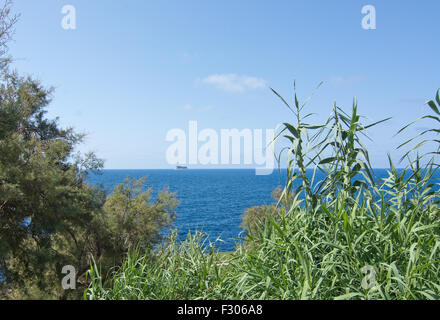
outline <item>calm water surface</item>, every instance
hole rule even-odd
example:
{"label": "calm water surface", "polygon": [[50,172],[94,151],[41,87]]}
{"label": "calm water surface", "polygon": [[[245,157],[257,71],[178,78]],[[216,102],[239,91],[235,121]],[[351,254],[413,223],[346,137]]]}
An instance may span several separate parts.
{"label": "calm water surface", "polygon": [[[184,239],[188,233],[197,230],[201,230],[208,234],[210,241],[215,241],[219,236],[224,241],[219,244],[219,249],[223,251],[233,250],[235,246],[235,239],[243,237],[242,230],[239,226],[241,222],[241,216],[248,207],[274,203],[271,197],[272,191],[277,187],[285,184],[286,174],[285,170],[279,171],[275,170],[272,175],[264,176],[257,176],[254,170],[103,170],[101,175],[90,174],[87,181],[92,184],[100,185],[110,193],[116,185],[124,182],[125,177],[138,178],[147,177],[147,187],[152,187],[155,195],[161,189],[168,188],[172,192],[176,192],[180,203],[176,210],[177,216],[173,227],[178,229],[178,235],[180,240]],[[382,169],[375,169],[376,177],[381,178],[387,176],[387,171]],[[317,178],[322,180],[323,176]]]}

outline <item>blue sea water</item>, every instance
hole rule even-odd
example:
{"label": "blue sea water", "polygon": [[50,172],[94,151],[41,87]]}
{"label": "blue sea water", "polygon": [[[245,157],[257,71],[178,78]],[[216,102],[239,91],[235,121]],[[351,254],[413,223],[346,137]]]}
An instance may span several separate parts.
{"label": "blue sea water", "polygon": [[[263,176],[257,176],[254,170],[232,170],[103,170],[101,174],[89,174],[88,183],[101,186],[110,193],[116,185],[123,183],[126,177],[135,178],[147,177],[146,187],[152,187],[155,195],[159,190],[167,188],[172,192],[176,192],[180,203],[176,210],[177,216],[173,227],[177,229],[179,240],[185,239],[188,233],[198,230],[207,234],[209,241],[213,242],[220,237],[223,241],[216,243],[220,251],[230,251],[234,249],[236,243],[236,239],[244,237],[243,230],[239,227],[242,220],[241,216],[249,207],[273,203],[271,196],[272,191],[279,186],[284,186],[286,178],[286,170],[275,170],[271,175]],[[387,170],[381,169],[374,169],[377,178],[383,178],[387,176]],[[317,181],[325,177],[317,175]]]}
{"label": "blue sea water", "polygon": [[[230,251],[234,249],[237,239],[245,236],[239,226],[241,222],[241,216],[247,208],[260,205],[274,203],[271,194],[276,187],[285,185],[286,171],[275,170],[270,176],[257,176],[254,170],[104,170],[99,174],[90,173],[87,178],[89,184],[100,186],[111,193],[114,187],[123,182],[126,177],[137,178],[147,177],[146,188],[153,187],[155,195],[159,190],[167,188],[172,192],[176,192],[180,203],[176,210],[178,215],[173,226],[178,229],[179,240],[185,239],[188,233],[200,230],[206,232],[211,243],[219,237],[224,241],[217,243],[219,251]],[[377,178],[383,178],[387,176],[387,170],[381,169],[374,169]],[[440,174],[435,174],[435,182],[439,182]],[[317,181],[325,177],[321,174],[317,176]],[[0,271],[0,283],[4,280]]]}

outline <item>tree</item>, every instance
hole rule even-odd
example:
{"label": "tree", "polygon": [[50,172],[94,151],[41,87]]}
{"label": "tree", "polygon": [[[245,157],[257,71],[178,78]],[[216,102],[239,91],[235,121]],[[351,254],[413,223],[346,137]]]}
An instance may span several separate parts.
{"label": "tree", "polygon": [[[135,251],[144,253],[152,251],[153,247],[163,239],[162,230],[171,226],[176,214],[174,210],[178,203],[174,194],[164,190],[158,193],[153,201],[153,189],[149,188],[143,191],[146,183],[145,177],[138,180],[126,178],[125,183],[115,187],[112,194],[108,196],[100,212],[96,214],[88,231],[88,243],[94,247],[90,249],[96,262],[104,269],[114,271],[114,267],[120,265],[127,255]],[[89,270],[90,264],[86,264],[84,271]]]}
{"label": "tree", "polygon": [[[31,77],[23,77],[10,70],[11,59],[6,56],[8,42],[11,38],[17,17],[10,14],[10,0],[0,11],[0,186],[0,279],[0,297],[13,298],[79,298],[86,284],[84,275],[90,265],[92,258],[108,270],[116,266],[132,248],[138,247],[145,251],[150,249],[160,238],[160,230],[171,223],[175,215],[173,211],[176,205],[174,195],[165,191],[160,193],[153,202],[150,189],[142,193],[141,184],[145,181],[133,181],[126,186],[118,186],[108,200],[106,192],[88,185],[86,180],[88,172],[101,169],[104,163],[92,153],[82,155],[75,152],[75,148],[81,143],[84,136],[75,132],[72,128],[61,129],[57,120],[46,119],[46,108],[50,103],[53,90],[45,88],[42,84]],[[79,289],[73,292],[61,289],[62,271],[66,265],[74,266],[77,272]]]}
{"label": "tree", "polygon": [[[261,229],[268,220],[268,218],[274,219],[278,219],[280,215],[280,211],[279,207],[275,204],[268,205],[264,205],[251,207],[245,210],[244,214],[242,216],[242,222],[240,226],[245,231],[249,234],[253,235]],[[281,198],[282,190],[279,186],[273,191],[271,195],[273,199],[277,201]]]}
{"label": "tree", "polygon": [[49,104],[51,92],[30,77],[24,78],[11,73],[0,87],[0,245],[1,269],[8,280],[23,285],[23,281],[35,280],[42,289],[45,285],[43,275],[54,266],[61,267],[66,260],[62,248],[56,248],[59,236],[74,238],[75,228],[88,226],[86,222],[92,220],[93,214],[102,204],[102,198],[97,198],[98,193],[85,184],[86,171],[102,167],[102,162],[92,154],[82,157],[74,156],[74,148],[81,141],[82,136],[74,133],[72,129],[65,130],[58,127],[57,121],[45,119],[45,107]]}
{"label": "tree", "polygon": [[6,69],[11,59],[7,56],[8,48],[8,43],[12,38],[14,31],[14,27],[19,17],[18,15],[11,15],[11,11],[12,1],[10,0],[6,0],[3,5],[0,9],[0,70]]}

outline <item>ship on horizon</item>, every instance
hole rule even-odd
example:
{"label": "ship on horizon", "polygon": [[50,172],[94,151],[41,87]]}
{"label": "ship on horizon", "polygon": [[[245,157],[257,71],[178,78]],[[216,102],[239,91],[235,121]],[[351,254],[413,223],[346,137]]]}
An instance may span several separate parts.
{"label": "ship on horizon", "polygon": [[176,166],[176,170],[186,170],[189,168],[186,166]]}

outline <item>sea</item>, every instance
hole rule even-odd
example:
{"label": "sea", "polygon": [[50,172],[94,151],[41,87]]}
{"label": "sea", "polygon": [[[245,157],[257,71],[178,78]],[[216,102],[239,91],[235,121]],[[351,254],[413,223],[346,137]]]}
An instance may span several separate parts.
{"label": "sea", "polygon": [[[235,247],[245,236],[244,232],[240,227],[245,210],[250,207],[271,204],[276,201],[270,196],[275,188],[285,185],[287,174],[286,169],[274,170],[271,175],[257,176],[255,170],[248,169],[200,170],[188,169],[190,170],[103,170],[98,174],[90,171],[87,178],[88,183],[104,189],[110,194],[116,186],[124,182],[126,178],[146,178],[145,191],[148,187],[153,189],[153,198],[157,196],[158,192],[165,189],[175,193],[179,203],[176,209],[177,216],[172,227],[178,230],[178,240],[183,241],[189,233],[201,231],[205,234],[208,241],[216,244],[216,248],[220,251],[233,251]],[[382,169],[374,169],[375,175],[378,179],[388,177],[388,170]],[[319,181],[324,178],[323,174],[318,173],[315,180]],[[433,182],[439,183],[440,179],[440,174],[436,174]],[[4,280],[0,271],[0,283]],[[169,229],[161,231],[165,234],[171,230]],[[308,171],[308,176],[312,177],[312,171]]]}
{"label": "sea", "polygon": [[175,210],[177,215],[171,229],[177,229],[178,240],[183,241],[189,233],[199,231],[203,232],[208,243],[215,244],[218,251],[234,251],[235,245],[246,235],[240,227],[242,216],[247,208],[267,204],[271,204],[276,201],[270,196],[276,188],[285,184],[287,174],[285,170],[280,172],[276,169],[271,175],[257,176],[255,170],[249,169],[233,169],[211,170],[207,169],[199,170],[190,169],[186,170],[102,170],[99,174],[89,173],[87,183],[103,188],[109,193],[119,184],[124,183],[125,177],[140,179],[146,177],[145,189],[153,188],[153,199],[160,190],[168,190],[176,194],[179,205]]}
{"label": "sea", "polygon": [[[275,188],[285,185],[287,174],[286,170],[274,170],[271,175],[257,176],[255,170],[247,169],[211,170],[102,170],[100,174],[89,173],[88,183],[99,186],[111,193],[114,187],[123,182],[126,177],[137,178],[146,177],[145,189],[152,188],[154,198],[158,191],[166,189],[176,194],[179,204],[176,210],[177,216],[172,227],[178,231],[178,240],[184,240],[190,232],[202,231],[206,236],[208,241],[216,244],[216,248],[220,251],[232,251],[245,235],[244,231],[240,227],[245,210],[250,207],[271,204],[276,201],[270,196]],[[374,169],[377,178],[383,178],[387,176],[387,170],[381,169]],[[317,175],[316,180],[324,178]]]}

